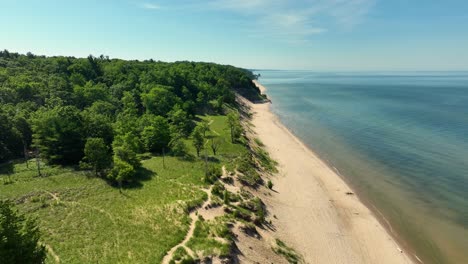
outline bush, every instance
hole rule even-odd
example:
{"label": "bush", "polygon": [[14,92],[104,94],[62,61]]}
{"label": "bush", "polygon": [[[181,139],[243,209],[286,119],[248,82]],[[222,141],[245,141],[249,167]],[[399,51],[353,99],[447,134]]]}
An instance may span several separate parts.
{"label": "bush", "polygon": [[204,180],[207,183],[213,183],[217,181],[222,175],[222,170],[219,166],[211,165],[210,165],[207,170]]}
{"label": "bush", "polygon": [[273,189],[273,184],[270,179],[269,181],[268,179],[267,186],[269,189]]}
{"label": "bush", "polygon": [[229,205],[230,204],[229,193],[227,190],[224,190],[223,195],[223,200],[226,205]]}
{"label": "bush", "polygon": [[211,191],[213,195],[220,197],[220,198],[223,197],[223,193],[225,189],[224,185],[218,182],[216,182],[213,186]]}

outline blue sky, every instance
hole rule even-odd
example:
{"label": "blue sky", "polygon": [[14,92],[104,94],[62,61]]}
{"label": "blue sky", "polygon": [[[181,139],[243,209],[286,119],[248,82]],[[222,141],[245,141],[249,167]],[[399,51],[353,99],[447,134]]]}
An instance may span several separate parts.
{"label": "blue sky", "polygon": [[206,61],[235,65],[248,68],[334,70],[468,70],[468,0],[340,0],[212,0],[202,1],[180,0],[83,0],[79,1],[61,0],[0,0],[0,48],[24,53],[30,51],[36,54],[86,56],[90,54],[130,59],[153,59],[167,61],[183,60]]}

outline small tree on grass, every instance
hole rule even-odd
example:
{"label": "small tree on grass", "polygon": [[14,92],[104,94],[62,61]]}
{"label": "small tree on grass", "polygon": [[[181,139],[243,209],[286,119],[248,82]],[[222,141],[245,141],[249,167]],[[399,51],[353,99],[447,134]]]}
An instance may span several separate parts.
{"label": "small tree on grass", "polygon": [[132,178],[136,173],[136,171],[134,167],[130,164],[128,162],[124,161],[117,157],[114,157],[114,166],[112,170],[112,178],[118,183],[119,187],[119,191],[122,192],[122,188],[123,182],[128,180]]}
{"label": "small tree on grass", "polygon": [[197,125],[200,129],[203,134],[204,137],[206,137],[206,134],[209,130],[210,132],[210,126],[208,121],[206,120],[204,120]]}
{"label": "small tree on grass", "polygon": [[23,263],[27,264],[44,263],[46,256],[46,250],[44,246],[39,243],[40,233],[35,221],[26,218],[13,209],[13,205],[9,202],[5,201],[0,201],[0,259],[2,263]]}
{"label": "small tree on grass", "polygon": [[80,164],[81,167],[86,168],[92,168],[96,176],[105,169],[109,167],[111,162],[111,157],[107,147],[104,142],[103,138],[89,138],[85,145],[84,152],[85,156],[83,160]]}
{"label": "small tree on grass", "polygon": [[215,154],[216,156],[217,151],[218,151],[221,144],[220,143],[220,139],[216,138],[211,138],[211,141],[210,146],[212,150],[214,156]]}
{"label": "small tree on grass", "polygon": [[198,158],[200,156],[200,152],[204,147],[204,137],[201,130],[202,130],[200,126],[199,128],[198,125],[194,130],[192,134],[194,148],[195,146],[197,153]]}
{"label": "small tree on grass", "polygon": [[116,181],[119,185],[119,190],[121,193],[122,186],[124,181],[128,181],[136,175],[137,169],[141,167],[141,164],[135,152],[133,152],[128,146],[125,145],[114,148],[113,167],[111,172],[108,177],[111,179]]}

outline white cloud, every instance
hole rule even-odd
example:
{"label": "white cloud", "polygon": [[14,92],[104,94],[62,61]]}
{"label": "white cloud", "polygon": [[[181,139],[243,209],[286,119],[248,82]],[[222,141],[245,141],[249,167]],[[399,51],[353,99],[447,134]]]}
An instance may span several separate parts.
{"label": "white cloud", "polygon": [[[298,0],[294,1],[282,0],[213,0],[209,6],[216,9],[238,13],[248,17],[253,23],[250,25],[262,36],[275,36],[280,37],[289,36],[289,41],[296,42],[303,42],[314,35],[326,32],[332,29],[341,29],[350,30],[362,22],[376,0]],[[252,31],[252,27],[248,30]]]}
{"label": "white cloud", "polygon": [[[212,0],[206,1],[180,0],[159,0],[166,4],[165,9],[178,10],[187,10],[193,12],[226,12],[236,14],[242,16],[236,20],[238,27],[244,30],[248,35],[264,38],[268,38],[293,43],[303,43],[313,38],[314,35],[321,34],[329,31],[344,30],[351,30],[363,22],[366,16],[377,0]],[[160,5],[148,2],[142,4],[141,7],[147,9],[161,9]]]}
{"label": "white cloud", "polygon": [[159,5],[151,3],[144,3],[140,5],[141,8],[155,10],[162,8]]}

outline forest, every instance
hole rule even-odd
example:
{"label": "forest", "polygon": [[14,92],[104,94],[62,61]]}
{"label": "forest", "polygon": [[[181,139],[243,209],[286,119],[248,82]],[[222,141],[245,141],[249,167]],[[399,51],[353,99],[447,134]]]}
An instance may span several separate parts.
{"label": "forest", "polygon": [[142,61],[129,61],[114,59],[102,55],[98,57],[90,56],[86,58],[37,56],[30,53],[24,55],[6,51],[0,51],[0,164],[19,159],[36,158],[55,165],[79,166],[80,168],[93,169],[97,175],[104,176],[121,184],[131,178],[139,166],[138,154],[150,152],[155,153],[167,152],[177,155],[183,155],[183,145],[181,140],[192,134],[197,114],[222,113],[225,105],[235,105],[235,91],[248,97],[254,98],[259,95],[258,88],[250,81],[256,77],[250,71],[234,67],[209,63],[182,62],[168,63],[150,60]]}

